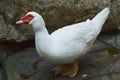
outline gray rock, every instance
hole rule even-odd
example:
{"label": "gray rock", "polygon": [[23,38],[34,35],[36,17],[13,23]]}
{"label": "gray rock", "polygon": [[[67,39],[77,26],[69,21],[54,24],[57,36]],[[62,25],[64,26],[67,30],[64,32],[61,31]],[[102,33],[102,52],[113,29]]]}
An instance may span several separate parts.
{"label": "gray rock", "polygon": [[15,25],[15,23],[18,19],[24,15],[29,11],[35,11],[41,14],[45,20],[46,24],[46,26],[48,29],[50,33],[57,29],[66,25],[67,25],[83,21],[89,18],[91,19],[92,18],[99,12],[104,8],[107,6],[110,6],[111,8],[111,13],[109,17],[104,26],[102,33],[107,34],[105,33],[110,33],[114,34],[117,30],[118,32],[118,28],[120,25],[120,15],[119,17],[120,9],[120,5],[119,0],[37,0],[35,1],[31,0],[23,1],[25,0],[18,1],[20,0],[13,0],[7,1],[9,0],[3,0],[5,1],[0,1],[0,39],[3,40],[14,40],[18,42],[25,41],[25,40],[34,39],[34,34],[32,29],[31,26],[25,26],[27,25],[21,26]]}

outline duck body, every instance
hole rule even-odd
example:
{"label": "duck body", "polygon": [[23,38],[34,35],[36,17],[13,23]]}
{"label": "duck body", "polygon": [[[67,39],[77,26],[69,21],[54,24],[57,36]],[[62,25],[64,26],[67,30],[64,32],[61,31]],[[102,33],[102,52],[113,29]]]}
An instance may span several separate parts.
{"label": "duck body", "polygon": [[54,62],[52,63],[62,64],[71,63],[76,59],[77,59],[85,54],[90,50],[93,43],[100,32],[104,23],[107,18],[109,13],[109,9],[107,8],[105,9],[99,13],[96,17],[91,20],[89,20],[89,19],[84,22],[78,23],[72,25],[66,26],[57,30],[49,35],[47,31],[48,30],[43,30],[46,32],[42,32],[42,31],[35,34],[36,47],[37,51],[40,55],[41,56],[49,61]]}
{"label": "duck body", "polygon": [[[79,23],[68,26],[67,26],[56,31],[52,33],[49,37],[43,36],[43,38],[40,37],[45,33],[42,34],[41,32],[36,34],[35,37],[36,47],[37,51],[40,55],[42,57],[54,63],[60,64],[71,63],[76,59],[77,59],[81,56],[88,52],[90,49],[93,43],[96,38],[95,33],[96,30],[92,30],[94,29],[88,26],[91,24],[93,24],[90,26],[94,25],[93,26],[95,25],[90,21],[86,21],[86,22]],[[89,34],[92,38],[94,35],[94,39],[93,37],[88,43],[86,39]]]}

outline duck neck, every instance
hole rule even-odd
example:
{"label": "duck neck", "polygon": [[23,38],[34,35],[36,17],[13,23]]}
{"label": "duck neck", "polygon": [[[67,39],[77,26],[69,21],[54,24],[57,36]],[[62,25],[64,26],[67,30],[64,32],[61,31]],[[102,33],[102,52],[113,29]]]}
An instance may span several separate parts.
{"label": "duck neck", "polygon": [[40,22],[37,22],[33,24],[33,28],[35,33],[35,38],[38,39],[40,40],[38,41],[43,41],[41,40],[45,41],[48,40],[50,35],[49,34],[46,28],[44,23],[41,24]]}
{"label": "duck neck", "polygon": [[49,42],[50,37],[49,39],[50,36],[47,30],[45,28],[44,30],[35,32],[35,39],[39,40],[40,41],[44,40],[42,41],[44,41],[48,40]]}
{"label": "duck neck", "polygon": [[37,50],[42,52],[47,53],[46,51],[46,47],[49,47],[47,46],[51,44],[51,39],[49,34],[44,24],[41,25],[39,22],[33,25],[33,26],[35,33],[35,42]]}

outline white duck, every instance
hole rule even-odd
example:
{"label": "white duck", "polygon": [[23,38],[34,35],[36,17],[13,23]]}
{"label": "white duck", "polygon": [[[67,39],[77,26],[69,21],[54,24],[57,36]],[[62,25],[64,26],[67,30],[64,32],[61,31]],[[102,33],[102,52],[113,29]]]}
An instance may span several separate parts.
{"label": "white duck", "polygon": [[[42,16],[35,12],[29,12],[23,17],[18,21],[17,20],[16,24],[32,24],[33,30],[34,28],[35,36],[36,49],[40,56],[47,60],[52,62],[54,63],[61,64],[61,66],[59,66],[53,69],[54,72],[55,70],[55,74],[59,74],[66,75],[70,77],[74,77],[77,74],[78,70],[78,66],[77,59],[88,52],[90,49],[93,43],[100,32],[102,28],[104,23],[106,20],[108,16],[110,11],[109,8],[106,8],[103,10],[98,14],[91,20],[88,19],[88,20],[84,22],[78,23],[72,25],[66,26],[57,30],[51,34],[49,34],[45,26],[44,20],[43,20]],[[69,63],[73,63],[73,66],[68,66]]]}

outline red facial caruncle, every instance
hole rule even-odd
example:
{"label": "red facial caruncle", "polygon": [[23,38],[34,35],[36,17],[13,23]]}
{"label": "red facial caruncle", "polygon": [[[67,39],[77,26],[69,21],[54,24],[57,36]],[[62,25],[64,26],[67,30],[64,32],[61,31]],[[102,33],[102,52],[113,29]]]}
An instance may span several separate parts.
{"label": "red facial caruncle", "polygon": [[29,14],[25,16],[20,19],[26,24],[27,24],[35,17],[33,15]]}

